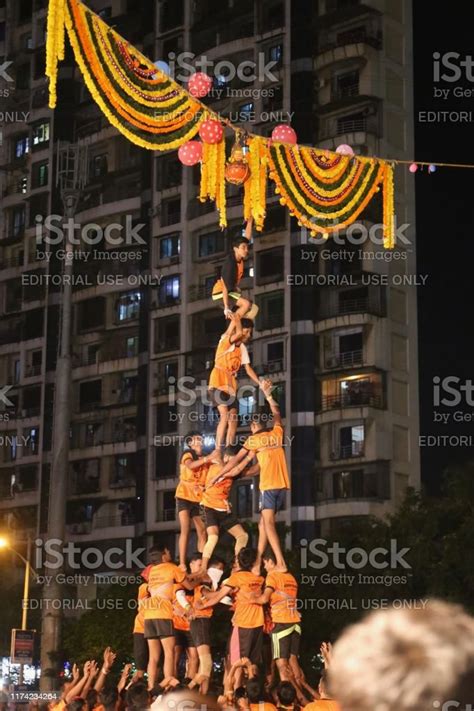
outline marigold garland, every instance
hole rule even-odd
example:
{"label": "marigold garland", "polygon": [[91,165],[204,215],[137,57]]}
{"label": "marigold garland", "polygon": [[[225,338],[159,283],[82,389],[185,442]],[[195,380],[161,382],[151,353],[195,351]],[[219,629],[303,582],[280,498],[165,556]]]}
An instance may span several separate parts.
{"label": "marigold garland", "polygon": [[262,231],[266,214],[266,194],[268,153],[264,139],[260,137],[253,137],[248,142],[249,151],[248,154],[248,161],[250,169],[250,176],[244,185],[244,216],[247,221],[250,216],[253,218],[255,227],[257,231]]}
{"label": "marigold garland", "polygon": [[[177,148],[195,136],[205,118],[222,119],[161,71],[148,59],[78,0],[50,0],[48,9],[46,73],[50,81],[50,107],[55,107],[58,64],[64,57],[66,28],[78,64],[90,93],[111,124],[136,145],[152,150],[168,150]],[[394,203],[393,166],[379,159],[340,155],[326,150],[273,142],[263,137],[247,135],[248,161],[251,173],[244,187],[244,214],[247,220],[252,215],[257,231],[263,230],[265,220],[267,175],[274,181],[281,202],[312,234],[321,233],[326,237],[354,222],[378,190],[383,187],[384,244],[388,249],[394,247]],[[199,199],[215,201],[221,227],[226,227],[225,141],[215,145],[204,144]]]}
{"label": "marigold garland", "polygon": [[202,203],[208,200],[214,200],[219,213],[219,224],[222,229],[227,227],[226,204],[225,167],[226,162],[225,145],[224,140],[217,144],[203,144],[203,155],[201,167],[201,175],[199,199]]}

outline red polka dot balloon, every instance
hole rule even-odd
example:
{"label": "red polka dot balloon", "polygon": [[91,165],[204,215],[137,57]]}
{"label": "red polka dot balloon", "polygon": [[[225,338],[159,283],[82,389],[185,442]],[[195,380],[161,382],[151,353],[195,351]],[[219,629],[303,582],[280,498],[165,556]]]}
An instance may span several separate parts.
{"label": "red polka dot balloon", "polygon": [[197,164],[202,158],[202,143],[198,141],[189,141],[179,147],[178,153],[178,157],[182,164],[186,166],[192,166]]}
{"label": "red polka dot balloon", "polygon": [[214,144],[218,143],[222,140],[224,131],[222,126],[220,122],[214,119],[206,119],[201,125],[199,131],[199,135],[203,142],[210,144]]}
{"label": "red polka dot balloon", "polygon": [[190,78],[188,84],[188,90],[191,95],[197,98],[202,98],[208,94],[212,86],[212,80],[209,76],[202,72],[195,72]]}
{"label": "red polka dot balloon", "polygon": [[290,125],[282,124],[275,127],[272,132],[271,137],[272,141],[276,142],[289,143],[293,145],[297,143],[297,136],[294,130]]}

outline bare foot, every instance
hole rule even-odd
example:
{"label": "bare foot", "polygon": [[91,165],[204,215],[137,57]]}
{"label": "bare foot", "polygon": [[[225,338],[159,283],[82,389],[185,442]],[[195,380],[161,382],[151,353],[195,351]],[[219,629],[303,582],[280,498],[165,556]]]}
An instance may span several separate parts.
{"label": "bare foot", "polygon": [[285,563],[274,566],[276,572],[281,572],[283,573],[288,571],[288,569]]}

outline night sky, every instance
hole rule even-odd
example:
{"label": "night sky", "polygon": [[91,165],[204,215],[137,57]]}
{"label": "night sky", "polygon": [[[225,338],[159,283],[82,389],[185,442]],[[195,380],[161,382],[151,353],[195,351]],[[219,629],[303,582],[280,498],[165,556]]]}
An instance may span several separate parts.
{"label": "night sky", "polygon": [[[474,193],[474,170],[447,168],[439,168],[435,174],[428,175],[426,170],[416,175],[418,274],[429,274],[426,285],[418,288],[421,419],[421,435],[474,435],[474,405],[470,405],[464,400],[459,406],[435,408],[433,402],[433,377],[456,376],[463,381],[473,378],[473,333]],[[433,53],[458,52],[461,56],[458,61],[474,53],[472,30],[474,23],[474,5],[454,1],[438,15],[427,18],[429,5],[421,0],[414,0],[415,120],[416,160],[474,164],[474,83],[461,67],[463,74],[459,81],[434,83],[433,74]],[[473,449],[465,446],[421,448],[423,481],[429,491],[436,493],[443,468],[474,457]],[[420,122],[419,111],[471,111],[470,123],[450,122]],[[435,410],[449,414],[450,423],[436,425],[433,421]],[[454,87],[462,87],[472,92],[472,97],[457,98],[453,95]],[[471,423],[453,421],[453,412],[473,415]],[[447,99],[434,98],[434,87],[450,89]],[[451,70],[442,67],[441,72],[451,74]]]}

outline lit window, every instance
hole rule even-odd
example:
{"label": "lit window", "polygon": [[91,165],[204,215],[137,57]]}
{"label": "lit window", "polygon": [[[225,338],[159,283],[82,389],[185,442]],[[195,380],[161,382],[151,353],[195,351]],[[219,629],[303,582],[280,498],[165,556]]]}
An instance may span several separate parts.
{"label": "lit window", "polygon": [[120,297],[118,303],[118,320],[121,321],[129,320],[138,317],[140,306],[141,296],[141,292],[130,292],[132,293],[125,294]]}
{"label": "lit window", "polygon": [[15,158],[19,158],[28,153],[30,149],[30,142],[28,136],[24,136],[16,140],[15,147]]}
{"label": "lit window", "polygon": [[45,122],[35,126],[33,129],[33,145],[36,146],[45,143],[49,142],[50,134],[50,127],[49,122]]}
{"label": "lit window", "polygon": [[178,274],[173,276],[166,277],[161,280],[159,291],[159,298],[160,306],[172,305],[178,301],[180,297],[180,278]]}

